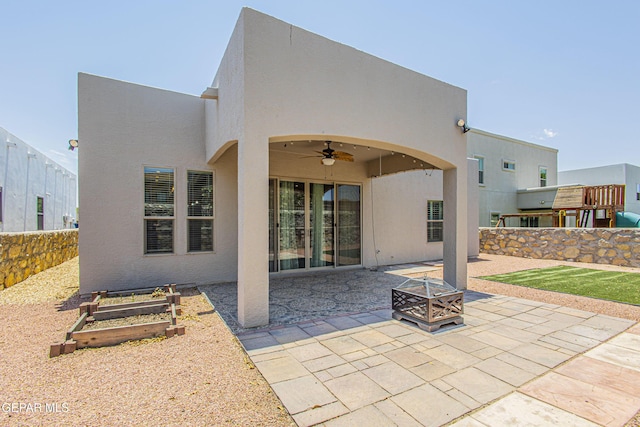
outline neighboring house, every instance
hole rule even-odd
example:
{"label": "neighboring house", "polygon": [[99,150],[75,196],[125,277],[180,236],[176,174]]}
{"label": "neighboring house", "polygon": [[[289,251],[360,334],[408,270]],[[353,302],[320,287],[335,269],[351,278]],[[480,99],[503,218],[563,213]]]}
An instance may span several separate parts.
{"label": "neighboring house", "polygon": [[[523,193],[546,191],[544,187],[551,187],[557,185],[557,149],[539,145],[475,129],[471,129],[467,134],[467,152],[469,157],[477,159],[479,164],[478,180],[479,190],[479,223],[481,227],[496,226],[501,215],[525,212],[545,211],[551,209],[551,204],[540,204],[536,198],[536,204],[532,205],[523,202],[521,195]],[[522,225],[537,226],[538,224],[531,223]]]}
{"label": "neighboring house", "polygon": [[380,264],[444,259],[444,279],[461,290],[467,287],[467,253],[477,253],[477,161],[467,159],[467,135],[455,124],[466,117],[466,91],[327,39],[245,7],[241,13],[213,83],[198,97],[80,73],[79,78],[79,172],[83,219],[80,237],[80,290],[83,294],[97,290],[119,290],[174,282],[199,284],[238,281],[238,321],[245,327],[264,325],[269,321],[269,278],[273,275],[336,271],[347,268],[375,267]]}
{"label": "neighboring house", "polygon": [[625,185],[625,211],[640,214],[640,167],[626,163],[613,165],[564,171],[559,172],[558,177],[559,184],[566,185],[586,185],[590,186],[601,185],[618,184]]}
{"label": "neighboring house", "polygon": [[0,149],[0,232],[17,232],[71,228],[75,222],[77,183],[77,176],[4,129],[0,127],[0,140],[4,141],[4,145]]}

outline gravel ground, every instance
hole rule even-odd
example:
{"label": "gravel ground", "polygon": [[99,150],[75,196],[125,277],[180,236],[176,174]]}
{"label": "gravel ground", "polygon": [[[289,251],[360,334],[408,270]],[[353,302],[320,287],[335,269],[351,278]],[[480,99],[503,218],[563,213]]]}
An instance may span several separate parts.
{"label": "gravel ground", "polygon": [[[96,349],[84,349],[52,359],[48,358],[49,345],[60,340],[78,316],[78,259],[76,258],[0,292],[0,321],[5,327],[0,330],[0,425],[81,426],[85,425],[252,426],[291,426],[295,424],[265,381],[246,356],[238,342],[204,298],[195,290],[181,290],[183,312],[180,322],[186,326],[186,335],[169,339],[143,341]],[[640,307],[491,282],[476,277],[555,265],[577,265],[555,261],[526,259],[483,254],[468,265],[469,289],[536,300],[640,321]],[[581,267],[640,272],[640,270],[602,265],[580,264]],[[639,413],[627,426],[640,426]]]}
{"label": "gravel ground", "polygon": [[50,359],[48,355],[50,344],[61,340],[78,315],[78,262],[76,258],[32,277],[0,293],[0,335],[0,425],[95,426],[138,426],[142,425],[191,426],[291,426],[295,425],[269,386],[245,355],[238,342],[204,298],[194,290],[181,290],[183,314],[179,322],[186,326],[186,335],[160,340],[151,340],[103,348],[78,350],[72,354]]}

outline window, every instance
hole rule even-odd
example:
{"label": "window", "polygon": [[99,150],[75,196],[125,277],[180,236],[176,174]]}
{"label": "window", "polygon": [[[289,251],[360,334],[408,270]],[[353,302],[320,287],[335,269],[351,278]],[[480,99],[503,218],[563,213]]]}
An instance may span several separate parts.
{"label": "window", "polygon": [[547,185],[547,168],[542,166],[540,166],[539,169],[539,186],[542,187],[546,187]]}
{"label": "window", "polygon": [[530,227],[528,228],[535,227],[539,227],[539,217],[520,217],[520,227]]}
{"label": "window", "polygon": [[44,199],[41,197],[37,197],[37,230],[44,230]]}
{"label": "window", "polygon": [[443,242],[443,201],[432,201],[428,201],[427,224],[427,242]]}
{"label": "window", "polygon": [[145,245],[144,250],[145,254],[169,253],[173,253],[174,207],[174,170],[170,168],[148,167],[144,167],[144,201]]}
{"label": "window", "polygon": [[504,170],[511,171],[515,171],[516,167],[516,165],[515,161],[507,160],[503,160],[502,163],[502,169]]}
{"label": "window", "polygon": [[484,184],[484,157],[480,156],[474,156],[474,158],[478,160],[478,172],[479,174],[478,179],[478,183],[482,185]]}
{"label": "window", "polygon": [[500,219],[501,213],[499,212],[491,212],[490,215],[490,226],[492,227],[496,227],[498,224]]}
{"label": "window", "polygon": [[188,171],[187,175],[187,194],[188,200],[187,213],[187,225],[188,231],[187,238],[188,252],[213,251],[213,184],[213,173],[205,171]]}
{"label": "window", "polygon": [[[637,188],[636,198],[639,202],[640,200],[640,184],[637,184]],[[0,186],[0,203],[1,201],[1,195],[2,189]],[[1,210],[0,213],[0,222],[2,218],[1,217]]]}
{"label": "window", "polygon": [[0,187],[0,222],[4,221],[3,220],[3,214],[2,210],[3,202],[2,204],[3,189],[4,188]]}

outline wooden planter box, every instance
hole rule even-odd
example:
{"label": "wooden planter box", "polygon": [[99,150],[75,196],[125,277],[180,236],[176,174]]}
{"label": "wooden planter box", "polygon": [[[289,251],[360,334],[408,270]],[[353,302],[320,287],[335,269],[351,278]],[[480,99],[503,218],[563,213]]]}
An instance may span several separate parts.
{"label": "wooden planter box", "polygon": [[[80,304],[80,315],[78,319],[66,334],[65,341],[53,344],[50,348],[50,357],[71,353],[80,348],[91,347],[99,347],[119,344],[127,341],[158,337],[164,335],[168,337],[185,334],[185,327],[177,324],[177,315],[182,314],[179,306],[180,294],[175,291],[175,285],[166,285],[165,290],[165,299],[158,299],[127,303],[100,305],[101,299],[109,297],[109,293],[105,291],[92,294],[92,301]],[[127,325],[97,329],[82,330],[86,324],[97,321],[121,318],[140,315],[166,313],[171,313],[171,320]],[[154,290],[137,290],[150,293]]]}

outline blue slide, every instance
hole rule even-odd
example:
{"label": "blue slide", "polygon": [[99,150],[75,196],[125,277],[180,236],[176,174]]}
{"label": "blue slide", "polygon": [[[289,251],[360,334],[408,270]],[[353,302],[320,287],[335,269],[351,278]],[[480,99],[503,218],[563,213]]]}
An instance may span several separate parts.
{"label": "blue slide", "polygon": [[640,228],[640,215],[632,212],[616,212],[616,228]]}

